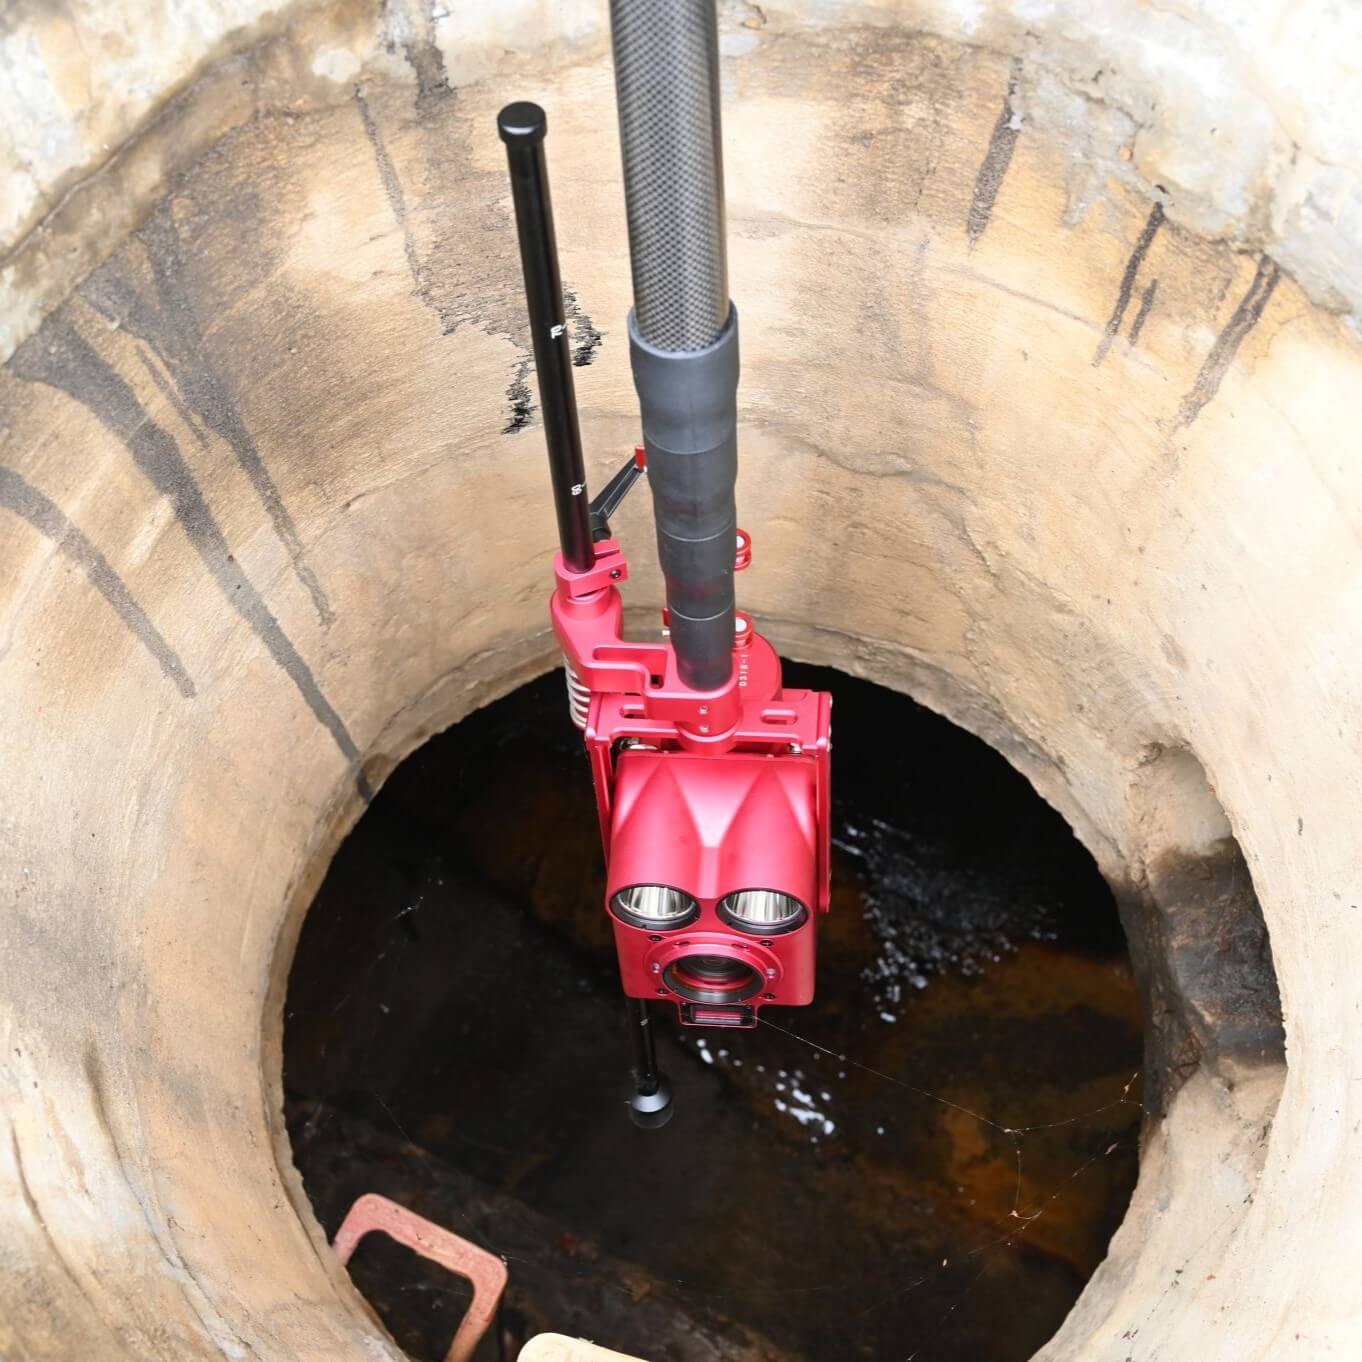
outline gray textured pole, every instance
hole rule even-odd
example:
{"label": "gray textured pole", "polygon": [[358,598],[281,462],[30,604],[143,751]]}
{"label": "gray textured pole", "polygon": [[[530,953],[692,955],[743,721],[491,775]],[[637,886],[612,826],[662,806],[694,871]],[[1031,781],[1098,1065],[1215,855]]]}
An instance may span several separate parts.
{"label": "gray textured pole", "polygon": [[736,393],[739,373],[737,319],[729,297],[726,261],[716,13],[714,0],[611,0],[611,19],[635,303],[629,322],[632,367],[639,399],[672,637],[683,681],[698,689],[715,689],[729,680],[732,664],[736,522]]}

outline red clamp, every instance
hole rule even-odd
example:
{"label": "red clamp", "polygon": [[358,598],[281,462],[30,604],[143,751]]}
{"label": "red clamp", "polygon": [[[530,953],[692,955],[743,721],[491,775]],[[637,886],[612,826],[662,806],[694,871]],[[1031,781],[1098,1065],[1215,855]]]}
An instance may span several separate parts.
{"label": "red clamp", "polygon": [[628,579],[628,564],[615,540],[603,540],[594,545],[595,560],[592,567],[580,572],[568,567],[560,551],[555,556],[554,569],[559,592],[567,601],[581,601],[608,587],[616,585]]}
{"label": "red clamp", "polygon": [[737,539],[734,570],[739,573],[751,565],[752,558],[752,541],[750,535],[740,527],[737,531]]}

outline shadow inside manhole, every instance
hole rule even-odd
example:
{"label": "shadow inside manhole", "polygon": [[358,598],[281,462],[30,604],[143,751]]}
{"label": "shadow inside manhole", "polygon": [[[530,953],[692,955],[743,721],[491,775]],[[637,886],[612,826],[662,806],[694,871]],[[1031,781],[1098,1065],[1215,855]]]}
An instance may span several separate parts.
{"label": "shadow inside manhole", "polygon": [[[303,929],[286,1002],[285,1077],[289,1131],[307,1192],[328,1235],[360,1194],[376,1190],[506,1257],[511,1275],[499,1322],[477,1357],[509,1360],[526,1336],[551,1329],[666,1362],[748,1359],[1021,1362],[1059,1328],[1124,1212],[1136,1178],[1142,1037],[1137,998],[1111,893],[1065,823],[994,750],[902,696],[837,673],[790,665],[787,683],[834,692],[834,909],[820,927],[819,993],[811,1008],[777,1010],[754,1032],[685,1031],[661,1017],[660,1057],[676,1088],[676,1118],[660,1133],[635,1130],[621,1106],[627,1054],[589,772],[555,672],[481,711],[422,748],[397,770],[337,855]],[[468,1300],[464,1283],[401,1252],[368,1245],[351,1262],[356,1281],[399,1343],[415,1358],[441,1358]]]}

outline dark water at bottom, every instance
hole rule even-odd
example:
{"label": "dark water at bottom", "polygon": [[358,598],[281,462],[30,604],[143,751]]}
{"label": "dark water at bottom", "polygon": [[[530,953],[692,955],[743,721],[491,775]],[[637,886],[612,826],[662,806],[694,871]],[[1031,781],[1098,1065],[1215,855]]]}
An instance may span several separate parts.
{"label": "dark water at bottom", "polygon": [[[396,772],[338,855],[304,927],[286,1003],[285,1081],[296,1160],[328,1234],[358,1194],[376,1187],[510,1258],[504,1330],[478,1356],[510,1357],[524,1334],[550,1328],[661,1362],[708,1362],[712,1358],[1021,1362],[1054,1333],[1102,1256],[1134,1188],[1139,1117],[1140,1016],[1113,901],[1095,868],[1061,820],[994,751],[904,698],[838,674],[790,667],[787,682],[833,690],[836,806],[833,911],[821,926],[819,996],[811,1008],[778,1010],[755,1032],[684,1032],[662,1019],[659,1055],[676,1088],[676,1118],[660,1133],[634,1130],[619,1105],[626,1060],[589,774],[555,674],[524,688],[429,743]],[[452,1280],[371,1239],[355,1256],[355,1280],[414,1357],[441,1357],[464,1302]]]}

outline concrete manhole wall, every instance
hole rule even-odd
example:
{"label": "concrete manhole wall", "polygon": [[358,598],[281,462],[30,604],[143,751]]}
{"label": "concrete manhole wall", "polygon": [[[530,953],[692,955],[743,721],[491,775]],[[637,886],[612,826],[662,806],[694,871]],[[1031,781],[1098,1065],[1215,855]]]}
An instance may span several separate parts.
{"label": "concrete manhole wall", "polygon": [[[1,65],[26,114],[9,121],[16,148],[4,275],[9,362],[0,377],[0,694],[4,700],[3,927],[0,1353],[18,1358],[396,1355],[328,1253],[292,1170],[279,1116],[279,1011],[293,940],[330,853],[388,770],[427,735],[551,663],[545,615],[551,532],[495,110],[513,95],[544,102],[590,469],[597,482],[636,438],[623,329],[629,284],[603,5],[407,8],[343,5],[156,23],[104,3],[7,15]],[[1348,315],[1358,155],[1327,96],[1350,41],[1341,20],[1227,32],[1189,10],[1159,52],[1150,20],[845,4],[725,5],[731,263],[745,341],[740,519],[757,534],[742,599],[785,651],[905,689],[993,743],[1066,815],[1118,890],[1148,994],[1158,1102],[1129,1219],[1047,1358],[1353,1357],[1362,1339],[1351,1301],[1358,1184],[1359,885],[1356,638],[1362,578],[1362,354]],[[645,505],[620,519],[638,569],[631,600],[657,599]],[[1200,43],[1226,55],[1214,82],[1191,59]],[[1325,53],[1308,96],[1298,62]]]}

